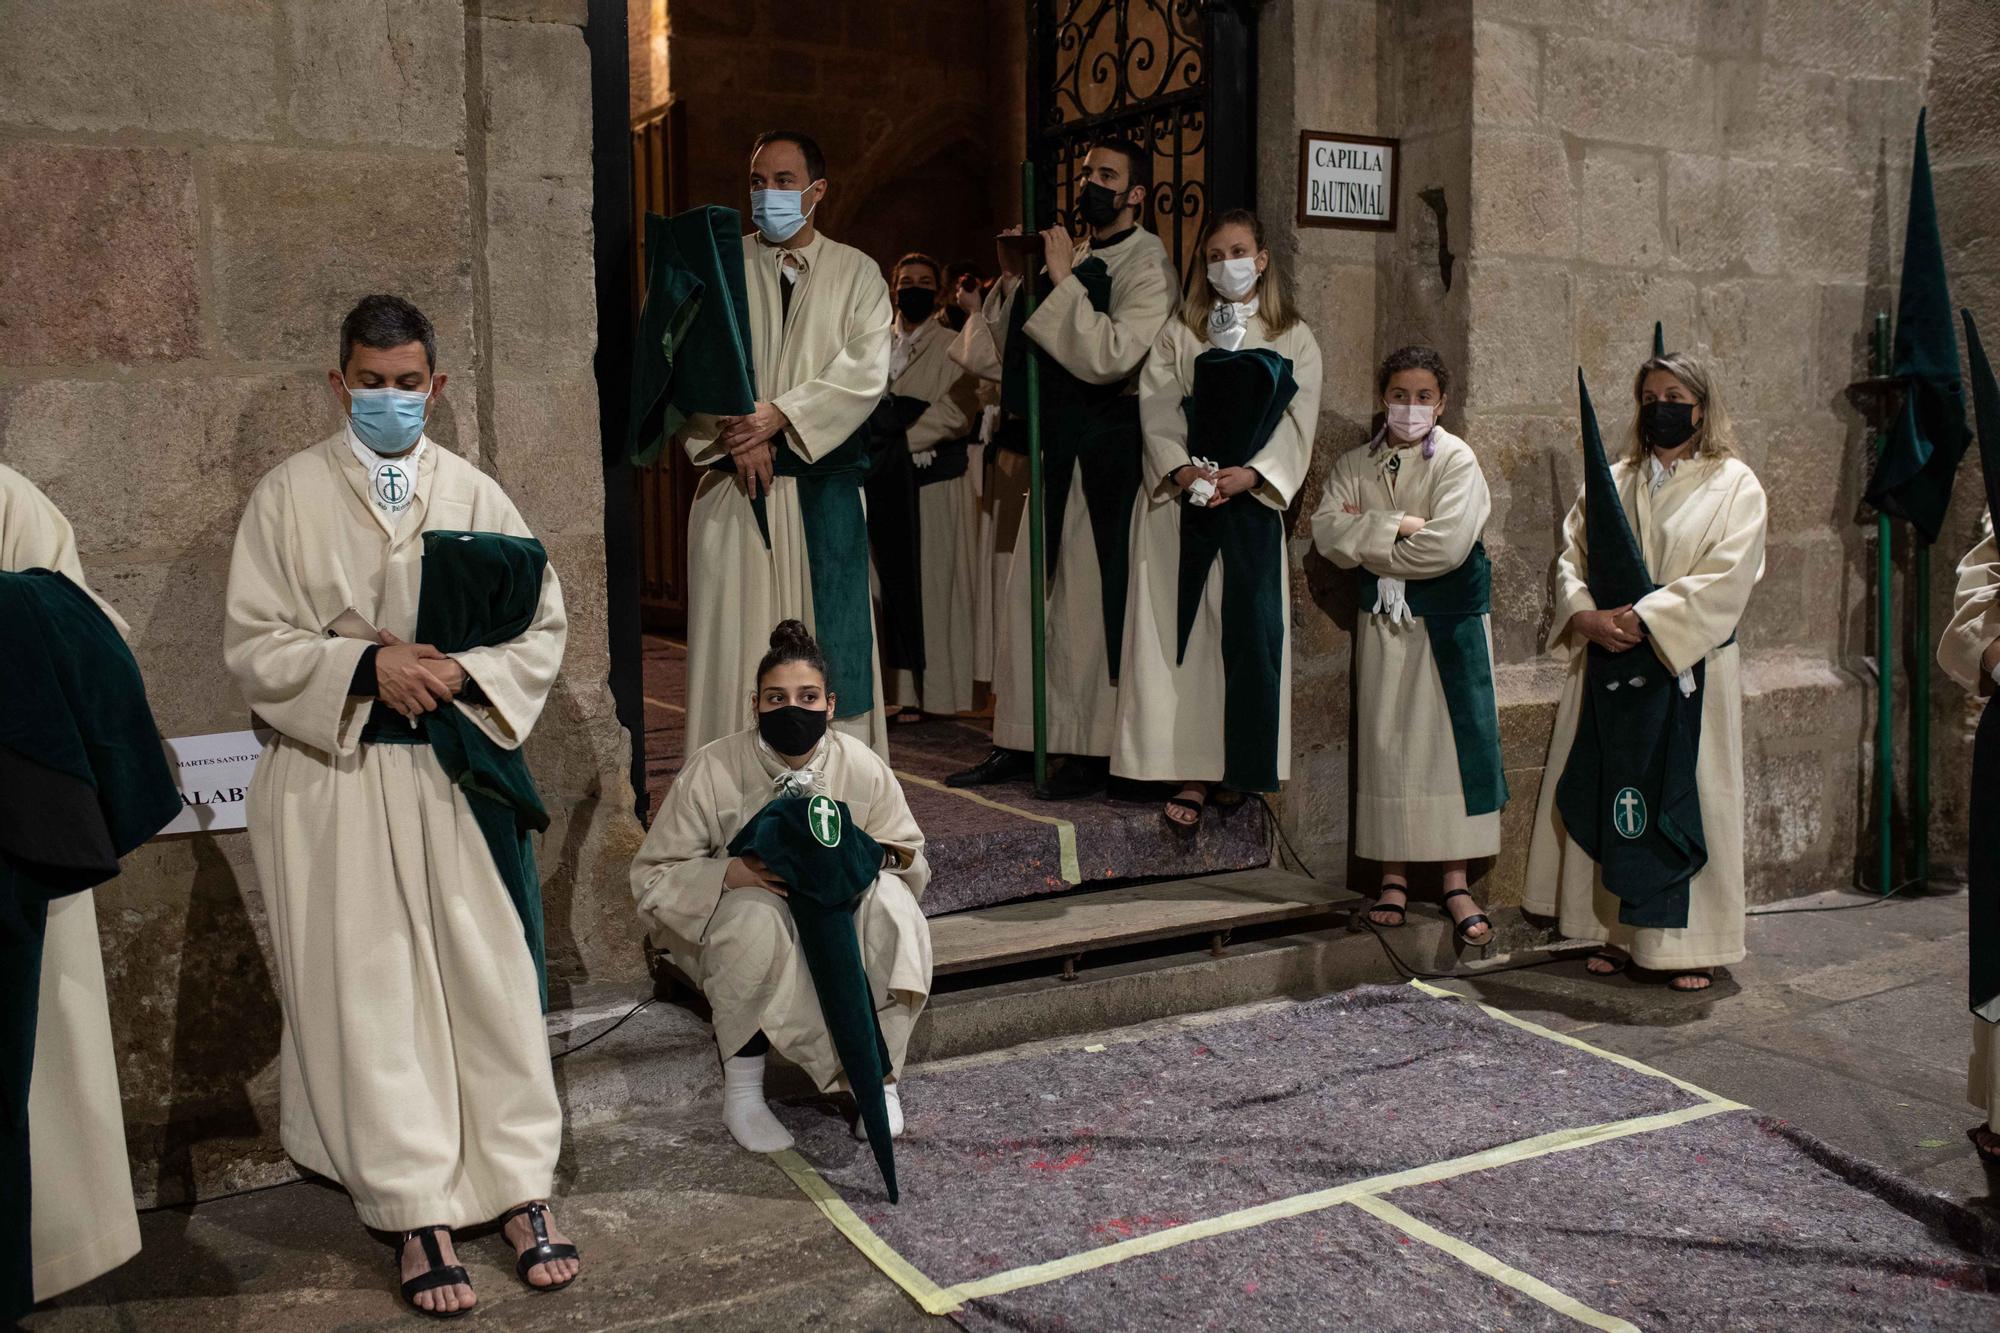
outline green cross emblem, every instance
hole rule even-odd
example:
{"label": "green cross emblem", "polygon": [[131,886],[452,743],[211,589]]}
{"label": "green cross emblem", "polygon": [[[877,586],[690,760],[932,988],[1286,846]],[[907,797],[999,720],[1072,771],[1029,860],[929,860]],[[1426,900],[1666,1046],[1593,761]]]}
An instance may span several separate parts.
{"label": "green cross emblem", "polygon": [[817,841],[827,848],[837,847],[841,840],[841,818],[837,805],[825,795],[815,795],[808,805],[807,819],[810,830]]}
{"label": "green cross emblem", "polygon": [[1629,786],[1620,790],[1612,801],[1612,821],[1615,829],[1623,837],[1629,840],[1636,839],[1644,833],[1647,825],[1647,811],[1643,796],[1637,789]]}
{"label": "green cross emblem", "polygon": [[380,498],[391,507],[399,505],[409,496],[408,476],[398,467],[388,466],[380,469],[375,476],[375,487]]}

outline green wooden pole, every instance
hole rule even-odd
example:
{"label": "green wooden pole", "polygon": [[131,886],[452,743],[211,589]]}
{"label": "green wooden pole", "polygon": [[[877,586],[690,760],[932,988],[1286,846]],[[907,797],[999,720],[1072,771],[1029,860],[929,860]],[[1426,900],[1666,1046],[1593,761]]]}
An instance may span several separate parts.
{"label": "green wooden pole", "polygon": [[[1030,570],[1033,736],[1034,742],[1034,783],[1038,793],[1046,789],[1048,780],[1044,486],[1039,399],[1038,358],[1031,352],[1024,358],[1029,469],[1028,519]],[[1024,160],[1021,167],[1022,237],[1036,235],[1034,165]],[[1030,248],[1024,256],[1024,273],[1019,300],[1024,302],[1024,318],[1034,314],[1038,276],[1035,252]]]}
{"label": "green wooden pole", "polygon": [[[1880,515],[1877,524],[1877,641],[1878,687],[1876,736],[1877,792],[1877,894],[1888,895],[1895,887],[1893,835],[1893,799],[1894,781],[1893,726],[1892,531],[1889,517]],[[1873,342],[1873,374],[1879,377],[1889,374],[1889,327],[1886,313],[1876,314]],[[1879,454],[1889,440],[1886,432],[1878,431],[1875,443]]]}

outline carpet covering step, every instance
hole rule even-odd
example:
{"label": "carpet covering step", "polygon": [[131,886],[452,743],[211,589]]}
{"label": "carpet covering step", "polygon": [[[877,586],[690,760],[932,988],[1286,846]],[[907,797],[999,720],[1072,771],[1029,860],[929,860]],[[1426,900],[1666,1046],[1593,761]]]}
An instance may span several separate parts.
{"label": "carpet covering step", "polygon": [[1126,886],[1002,904],[933,918],[931,928],[935,974],[947,975],[1184,937],[1225,935],[1235,929],[1321,915],[1354,900],[1344,888],[1267,866],[1241,872]]}

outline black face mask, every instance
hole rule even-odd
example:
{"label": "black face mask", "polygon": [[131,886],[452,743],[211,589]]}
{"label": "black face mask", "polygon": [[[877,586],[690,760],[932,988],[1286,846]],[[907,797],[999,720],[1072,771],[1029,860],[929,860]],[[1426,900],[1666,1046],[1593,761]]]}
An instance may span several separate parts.
{"label": "black face mask", "polygon": [[1696,427],[1692,417],[1694,405],[1690,403],[1661,400],[1642,405],[1639,415],[1639,427],[1642,440],[1651,448],[1669,450],[1684,444],[1695,432]]}
{"label": "black face mask", "polygon": [[928,318],[936,308],[937,292],[932,289],[912,286],[897,289],[895,296],[897,307],[904,318],[912,323],[919,323]]}
{"label": "black face mask", "polygon": [[777,754],[796,757],[810,754],[818,746],[827,729],[829,714],[825,711],[785,705],[776,709],[758,713],[757,720],[760,736]]}
{"label": "black face mask", "polygon": [[1117,193],[1095,181],[1084,183],[1077,200],[1077,208],[1084,221],[1093,228],[1101,228],[1111,225],[1118,217],[1125,204]]}

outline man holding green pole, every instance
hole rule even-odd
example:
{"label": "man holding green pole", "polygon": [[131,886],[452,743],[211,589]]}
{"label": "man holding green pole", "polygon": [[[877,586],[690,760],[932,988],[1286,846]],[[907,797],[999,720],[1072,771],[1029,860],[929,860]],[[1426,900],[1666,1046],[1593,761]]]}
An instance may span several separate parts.
{"label": "man holding green pole", "polygon": [[1140,224],[1151,180],[1151,154],[1127,140],[1105,140],[1084,158],[1076,209],[1091,233],[1081,248],[1061,225],[1040,233],[1046,268],[1038,278],[1043,293],[1031,317],[1017,301],[1014,313],[1026,338],[1009,337],[1002,386],[1003,408],[1017,418],[1029,411],[1025,386],[1028,356],[1037,358],[1047,546],[1044,587],[1035,589],[1028,543],[1017,543],[996,631],[994,749],[982,763],[947,779],[955,787],[981,786],[1027,778],[1034,764],[1033,597],[1046,598],[1047,749],[1066,760],[1047,784],[1052,799],[1074,799],[1101,789],[1107,778],[1123,627],[1130,512],[1140,478],[1141,445],[1135,388],[1138,371],[1178,298],[1178,278],[1160,240]]}

